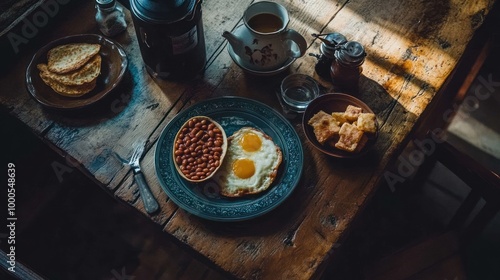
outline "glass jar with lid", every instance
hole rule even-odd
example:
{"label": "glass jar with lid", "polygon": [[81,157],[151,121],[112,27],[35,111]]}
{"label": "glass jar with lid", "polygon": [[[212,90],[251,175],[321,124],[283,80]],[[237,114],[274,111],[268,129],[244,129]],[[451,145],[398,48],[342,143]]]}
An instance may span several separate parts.
{"label": "glass jar with lid", "polygon": [[318,61],[315,66],[315,70],[318,75],[322,78],[328,80],[330,79],[330,68],[332,63],[334,59],[335,50],[339,47],[347,42],[346,37],[338,32],[328,33],[324,38],[319,38],[323,35],[316,35],[316,37],[322,41],[320,48],[320,54],[318,58]]}
{"label": "glass jar with lid", "polygon": [[357,92],[359,85],[359,80],[362,70],[361,66],[364,62],[366,55],[364,48],[360,43],[353,41],[349,41],[336,50],[334,55],[334,59],[331,65],[330,74],[333,86],[337,90],[353,93]]}
{"label": "glass jar with lid", "polygon": [[96,0],[96,13],[95,18],[97,23],[100,30],[105,36],[112,37],[122,32],[127,28],[127,24],[125,19],[125,15],[122,7],[117,5],[115,0]]}

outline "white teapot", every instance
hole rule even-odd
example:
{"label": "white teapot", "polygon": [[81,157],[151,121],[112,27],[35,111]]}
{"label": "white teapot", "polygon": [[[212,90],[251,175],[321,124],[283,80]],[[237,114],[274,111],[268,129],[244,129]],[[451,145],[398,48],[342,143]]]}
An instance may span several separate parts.
{"label": "white teapot", "polygon": [[303,56],[307,48],[307,44],[305,38],[296,31],[291,29],[287,29],[289,18],[287,10],[281,5],[277,3],[265,1],[261,1],[250,5],[245,11],[243,17],[244,24],[235,29],[233,33],[226,31],[223,32],[222,36],[227,39],[235,55],[239,57],[239,62],[241,67],[255,71],[267,71],[277,69],[284,65],[291,58],[297,58]]}

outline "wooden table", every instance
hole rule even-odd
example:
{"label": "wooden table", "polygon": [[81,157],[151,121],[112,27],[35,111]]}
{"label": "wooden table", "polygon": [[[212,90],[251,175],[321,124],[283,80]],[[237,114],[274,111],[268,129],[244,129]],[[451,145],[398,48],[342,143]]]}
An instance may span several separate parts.
{"label": "wooden table", "polygon": [[[236,0],[207,0],[202,4],[208,62],[203,78],[189,82],[153,80],[145,70],[129,13],[127,32],[115,38],[125,49],[129,59],[128,71],[123,81],[110,98],[86,111],[75,113],[64,113],[47,110],[30,97],[24,85],[25,68],[36,50],[50,41],[67,35],[83,33],[98,33],[94,19],[93,1],[67,4],[72,6],[51,19],[51,23],[17,55],[16,61],[0,79],[0,103],[4,109],[30,127],[35,133],[67,159],[57,169],[61,178],[76,166],[118,199],[132,206],[163,228],[165,235],[173,237],[217,266],[238,278],[251,279],[308,279],[319,275],[323,265],[348,234],[349,227],[367,203],[384,176],[389,163],[396,160],[400,150],[409,138],[413,127],[454,68],[472,36],[494,4],[494,0],[464,1],[390,1],[350,0],[277,1],[287,6],[291,19],[289,26],[305,36],[309,45],[308,53],[319,53],[320,42],[312,37],[312,33],[340,32],[348,38],[363,44],[368,54],[364,66],[358,97],[375,110],[380,126],[379,138],[373,150],[364,157],[353,161],[330,158],[318,152],[305,138],[299,117],[289,119],[303,142],[305,163],[302,178],[292,195],[281,205],[267,215],[248,221],[232,223],[210,222],[189,214],[175,205],[160,187],[154,169],[154,152],[160,132],[175,115],[189,106],[207,98],[233,95],[251,98],[269,105],[282,112],[274,90],[285,74],[298,72],[314,76],[328,91],[332,86],[330,82],[319,78],[313,69],[317,59],[307,54],[293,63],[288,72],[271,77],[258,77],[245,74],[231,59],[226,49],[227,41],[220,36],[224,30],[231,30],[240,24],[243,11],[250,1]],[[128,167],[121,165],[111,154],[130,155],[132,143],[147,140],[147,151],[142,162],[144,173],[161,208],[159,214],[147,216]]]}

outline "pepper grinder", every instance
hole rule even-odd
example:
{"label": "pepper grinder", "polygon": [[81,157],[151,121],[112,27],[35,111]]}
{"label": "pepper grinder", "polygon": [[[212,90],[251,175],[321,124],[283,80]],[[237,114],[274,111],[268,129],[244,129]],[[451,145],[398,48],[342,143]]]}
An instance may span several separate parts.
{"label": "pepper grinder", "polygon": [[[322,41],[320,48],[320,54],[318,58],[318,61],[315,66],[315,70],[318,75],[322,78],[326,80],[331,80],[330,73],[330,68],[332,63],[334,59],[335,50],[347,42],[346,37],[340,33],[334,32],[335,33],[323,34],[319,35],[315,34],[312,35]],[[325,35],[325,38],[321,38],[321,36]]]}
{"label": "pepper grinder", "polygon": [[358,89],[359,80],[362,70],[361,66],[364,62],[366,55],[364,48],[360,43],[353,41],[349,41],[341,46],[341,47],[335,50],[334,59],[331,65],[330,72],[331,80],[335,90],[337,90],[355,93]]}

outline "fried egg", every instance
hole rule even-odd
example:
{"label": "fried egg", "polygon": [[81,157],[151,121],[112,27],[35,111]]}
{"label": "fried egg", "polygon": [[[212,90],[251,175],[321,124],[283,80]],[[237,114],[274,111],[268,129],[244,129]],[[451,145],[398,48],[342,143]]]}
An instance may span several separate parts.
{"label": "fried egg", "polygon": [[269,188],[277,175],[278,168],[282,160],[282,153],[280,147],[273,142],[272,138],[259,130],[249,127],[243,127],[228,138],[228,145],[226,154],[222,165],[213,178],[219,186],[223,196],[234,197],[239,197],[248,194],[255,194],[263,191]]}

